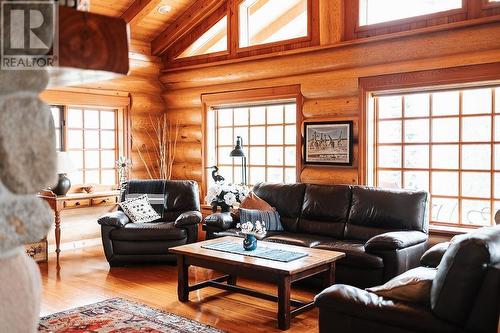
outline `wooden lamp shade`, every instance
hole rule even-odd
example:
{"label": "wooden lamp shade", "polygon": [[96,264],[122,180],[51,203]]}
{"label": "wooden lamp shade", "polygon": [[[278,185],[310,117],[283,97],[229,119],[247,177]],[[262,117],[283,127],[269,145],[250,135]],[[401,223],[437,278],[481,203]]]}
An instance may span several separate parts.
{"label": "wooden lamp shade", "polygon": [[122,18],[110,17],[76,10],[68,7],[59,6],[59,66],[50,68],[51,79],[49,87],[58,87],[99,81],[112,79],[122,75],[127,75],[129,71],[128,45],[129,35],[126,21]]}

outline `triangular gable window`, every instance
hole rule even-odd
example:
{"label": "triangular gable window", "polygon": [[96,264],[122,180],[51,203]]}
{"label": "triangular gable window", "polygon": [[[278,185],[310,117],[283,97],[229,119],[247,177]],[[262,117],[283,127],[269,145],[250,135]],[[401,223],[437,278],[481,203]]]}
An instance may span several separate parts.
{"label": "triangular gable window", "polygon": [[220,52],[228,50],[227,45],[227,16],[225,16],[220,20],[200,37],[178,56],[177,58],[185,58],[195,56]]}

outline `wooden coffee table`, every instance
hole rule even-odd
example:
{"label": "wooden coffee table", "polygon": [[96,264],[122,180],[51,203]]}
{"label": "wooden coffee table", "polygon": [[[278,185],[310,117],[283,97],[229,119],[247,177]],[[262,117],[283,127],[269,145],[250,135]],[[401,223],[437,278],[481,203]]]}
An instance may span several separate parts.
{"label": "wooden coffee table", "polygon": [[[345,253],[282,244],[263,241],[259,241],[258,245],[307,254],[307,256],[287,263],[202,248],[203,245],[225,241],[242,243],[242,239],[235,237],[225,237],[171,248],[169,251],[177,255],[178,275],[178,300],[186,303],[189,299],[189,292],[208,287],[214,287],[228,291],[240,293],[278,303],[278,327],[283,330],[290,328],[290,319],[315,307],[313,301],[307,303],[291,299],[291,283],[300,280],[319,274],[323,275],[325,287],[333,285],[335,277],[335,262],[344,257]],[[260,281],[273,283],[278,286],[278,296],[273,295],[235,285],[238,276]],[[215,270],[224,274],[220,277],[189,286],[188,266],[196,266]]]}

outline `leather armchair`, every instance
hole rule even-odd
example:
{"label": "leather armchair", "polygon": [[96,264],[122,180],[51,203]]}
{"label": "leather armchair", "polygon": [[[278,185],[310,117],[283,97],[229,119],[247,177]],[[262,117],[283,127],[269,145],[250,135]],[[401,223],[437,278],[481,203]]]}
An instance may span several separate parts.
{"label": "leather armchair", "polygon": [[153,208],[163,217],[159,220],[151,223],[132,223],[123,211],[119,210],[102,216],[98,221],[101,226],[101,234],[105,254],[110,266],[121,266],[130,264],[153,263],[175,262],[175,256],[167,252],[170,247],[196,242],[198,231],[198,225],[202,219],[199,202],[199,193],[197,183],[193,181],[138,180],[132,180],[127,183],[125,192],[122,198],[123,201],[128,195],[147,194],[154,196],[155,200],[152,204]]}
{"label": "leather armchair", "polygon": [[[483,228],[454,238],[438,263],[438,268],[426,268],[435,272],[427,304],[420,304],[398,301],[378,296],[371,292],[347,285],[335,285],[321,292],[315,299],[315,304],[320,308],[319,322],[320,332],[362,332],[366,331],[385,332],[465,332],[493,333],[497,331],[500,311],[500,226]],[[436,247],[424,255],[422,259],[435,258],[447,244]]]}

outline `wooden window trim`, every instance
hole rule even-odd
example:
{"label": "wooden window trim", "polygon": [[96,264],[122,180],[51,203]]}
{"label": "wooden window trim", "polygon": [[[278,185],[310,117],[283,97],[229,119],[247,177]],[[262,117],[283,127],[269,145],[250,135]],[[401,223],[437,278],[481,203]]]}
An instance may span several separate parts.
{"label": "wooden window trim", "polygon": [[[48,104],[62,107],[64,114],[69,106],[81,108],[100,109],[112,109],[117,110],[117,128],[115,129],[117,137],[115,144],[118,155],[127,157],[131,157],[131,146],[132,142],[131,135],[131,121],[130,116],[131,98],[129,93],[118,91],[105,91],[93,89],[79,88],[66,88],[63,90],[46,90],[40,94],[40,98]],[[62,144],[62,148],[66,146],[66,129],[61,129]],[[63,119],[67,119],[65,114]]]}
{"label": "wooden window trim", "polygon": [[[360,143],[359,155],[360,175],[360,184],[367,184],[368,176],[368,163],[367,158],[368,148],[367,125],[367,120],[369,94],[383,91],[384,93],[413,92],[424,92],[430,90],[474,87],[480,85],[489,86],[500,83],[500,62],[486,64],[465,66],[423,71],[382,75],[370,77],[363,77],[359,79],[360,94],[359,94],[361,110],[359,129]],[[456,224],[452,227],[465,228],[474,228],[474,226]],[[432,225],[448,225],[440,222]],[[493,139],[487,143],[492,145]]]}
{"label": "wooden window trim", "polygon": [[[180,39],[167,49],[163,57],[163,61],[167,63],[169,68],[177,68],[233,59],[238,59],[252,56],[276,53],[296,49],[319,45],[320,40],[319,23],[319,0],[308,0],[308,35],[303,37],[239,48],[239,4],[244,0],[228,0],[217,10],[188,33],[189,38]],[[228,47],[227,51],[218,52],[177,59],[176,57],[180,54],[193,42],[209,29],[214,24],[220,20],[225,14],[228,18]]]}
{"label": "wooden window trim", "polygon": [[439,18],[443,18],[451,15],[462,14],[467,13],[468,0],[462,0],[462,7],[460,8],[443,11],[427,14],[405,18],[396,20],[388,21],[372,24],[360,26],[359,17],[359,0],[355,0],[357,1],[353,1],[353,5],[352,10],[357,14],[356,25],[354,31],[359,32],[380,29],[401,25],[408,24]]}
{"label": "wooden window trim", "polygon": [[[227,2],[225,2],[213,13],[205,20],[204,20],[199,24],[187,35],[192,37],[190,38],[185,38],[181,39],[172,45],[167,52],[167,56],[173,64],[179,63],[203,61],[212,58],[216,59],[223,58],[230,54],[230,39],[231,23],[230,8]],[[227,50],[223,51],[215,52],[187,57],[177,58],[183,52],[193,43],[204,34],[225,16],[227,17],[227,28],[226,32],[227,36]]]}
{"label": "wooden window trim", "polygon": [[482,9],[485,10],[493,8],[497,8],[500,7],[500,1],[496,2],[490,2],[487,0],[482,0]]}
{"label": "wooden window trim", "polygon": [[[103,151],[113,151],[115,154],[115,162],[123,150],[123,147],[121,147],[119,138],[120,128],[119,120],[121,111],[123,112],[120,108],[106,107],[85,106],[65,105],[63,106],[64,112],[64,121],[67,122],[69,109],[81,110],[82,114],[82,127],[70,127],[65,124],[62,129],[64,139],[62,147],[63,151],[72,152],[70,151],[78,152],[82,152],[83,156],[83,163],[81,171],[83,175],[84,184],[73,184],[78,186],[87,184],[85,177],[85,173],[88,171],[98,171],[100,180],[99,186],[116,186],[118,183],[118,175],[116,165],[112,168],[102,168],[100,154]],[[95,129],[90,129],[85,127],[85,110],[99,111],[99,128]],[[100,114],[103,111],[110,111],[114,112],[115,122],[115,129],[101,129]],[[76,130],[82,132],[82,148],[69,148],[67,139],[69,130]],[[99,138],[99,148],[85,148],[85,131],[94,131],[98,132]],[[88,168],[86,165],[85,152],[90,151],[99,152],[99,168]],[[101,148],[101,136],[102,132],[114,132],[114,148]],[[115,171],[115,184],[111,185],[106,185],[102,184],[102,171],[109,171],[111,170]]]}
{"label": "wooden window trim", "polygon": [[[495,197],[494,188],[494,176],[499,170],[494,164],[494,154],[495,142],[494,138],[495,130],[494,126],[496,117],[500,116],[500,113],[495,113],[495,93],[492,94],[492,100],[490,113],[464,114],[463,109],[462,98],[464,90],[460,89],[459,97],[459,111],[457,114],[448,116],[435,116],[433,113],[432,94],[428,97],[429,107],[429,115],[425,117],[405,117],[405,94],[401,93],[402,110],[403,114],[401,118],[387,118],[379,119],[377,114],[378,110],[378,98],[381,95],[375,96],[375,131],[377,131],[377,125],[383,122],[400,121],[402,126],[401,139],[399,143],[378,143],[375,138],[374,157],[376,161],[378,157],[378,148],[383,147],[394,146],[401,147],[400,167],[380,167],[376,162],[373,169],[373,177],[376,186],[378,183],[378,176],[380,171],[395,171],[400,173],[400,183],[403,188],[406,187],[404,173],[407,172],[417,171],[428,172],[428,181],[429,189],[431,192],[433,179],[432,176],[434,172],[452,172],[456,174],[458,178],[458,186],[456,195],[449,195],[433,194],[431,200],[431,208],[433,199],[450,199],[457,200],[458,204],[458,219],[457,223],[449,222],[430,221],[433,225],[437,225],[474,228],[475,225],[467,224],[463,223],[462,216],[463,218],[462,204],[463,200],[471,200],[475,201],[488,202],[491,208],[494,208],[495,202],[500,201]],[[462,133],[463,120],[472,117],[485,117],[486,115],[491,123],[491,141],[483,142],[464,141],[462,137]],[[464,169],[462,166],[462,147],[470,145],[486,145],[490,147],[490,167],[487,169]],[[471,173],[477,173],[488,174],[490,178],[490,195],[487,197],[477,197],[467,196],[462,194],[462,188],[463,182],[462,175]],[[432,137],[432,121],[435,119],[445,119],[447,118],[453,118],[458,120],[459,140],[451,142],[433,142]],[[458,164],[456,169],[438,169],[432,167],[432,148],[437,146],[450,145],[457,146],[458,150]],[[424,119],[429,121],[429,140],[426,142],[405,142],[405,132],[404,121],[410,121]],[[429,166],[426,168],[409,168],[404,166],[405,152],[407,146],[429,146]],[[488,86],[484,88],[493,88]]]}
{"label": "wooden window trim", "polygon": [[239,55],[244,52],[249,52],[262,49],[283,46],[292,46],[301,43],[308,42],[313,44],[315,36],[319,38],[319,34],[314,32],[314,19],[319,13],[315,12],[317,4],[315,0],[307,0],[307,9],[308,13],[307,28],[307,35],[305,36],[290,39],[268,43],[266,43],[242,47],[239,46],[239,6],[245,0],[238,0],[232,2],[232,10],[233,14],[236,18],[236,24],[234,27],[234,35],[233,37],[236,42],[236,51]]}
{"label": "wooden window trim", "polygon": [[[296,171],[296,178],[299,182],[303,167],[301,150],[302,140],[302,131],[301,131],[303,119],[302,108],[304,99],[302,94],[300,85],[291,85],[289,86],[284,86],[268,88],[264,88],[207,94],[202,94],[201,98],[202,104],[202,167],[203,171],[207,165],[207,139],[206,141],[207,112],[213,107],[233,106],[239,104],[243,104],[263,102],[267,102],[275,100],[295,99],[296,103]],[[206,196],[207,184],[206,173],[202,172],[202,197]]]}
{"label": "wooden window trim", "polygon": [[362,26],[359,26],[359,0],[353,0],[346,3],[344,14],[345,27],[344,32],[344,40],[353,40],[371,37],[395,34],[417,30],[428,29],[433,27],[446,26],[457,23],[489,17],[498,17],[500,14],[500,5],[496,3],[488,3],[487,0],[462,0],[462,8],[402,19]]}

